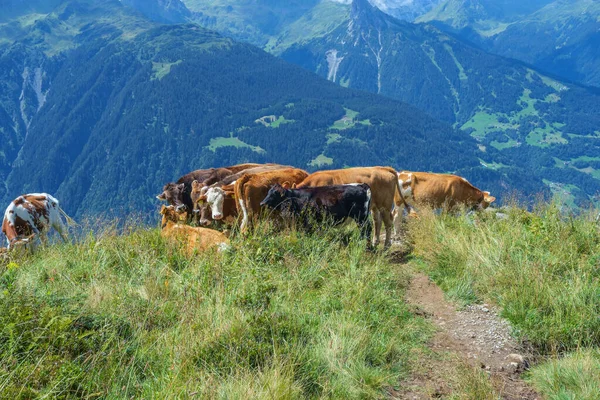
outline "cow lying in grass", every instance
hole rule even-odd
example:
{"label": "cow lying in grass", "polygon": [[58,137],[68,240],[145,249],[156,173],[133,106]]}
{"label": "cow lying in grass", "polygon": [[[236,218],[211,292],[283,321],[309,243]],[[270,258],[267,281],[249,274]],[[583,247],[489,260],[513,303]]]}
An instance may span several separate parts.
{"label": "cow lying in grass", "polygon": [[229,240],[223,233],[209,229],[197,227],[192,227],[184,224],[188,217],[186,212],[178,212],[173,206],[162,206],[160,213],[162,214],[161,228],[162,226],[161,235],[170,240],[174,240],[184,247],[184,252],[189,256],[199,252],[204,252],[212,248],[217,248],[220,252],[229,247]]}
{"label": "cow lying in grass", "polygon": [[320,223],[329,219],[333,221],[334,225],[338,225],[349,219],[353,219],[361,229],[361,236],[367,240],[369,248],[371,244],[372,226],[370,217],[371,197],[370,187],[366,184],[353,184],[311,187],[292,189],[276,184],[270,190],[260,205],[279,211],[284,219],[289,218],[298,219],[306,229],[312,230],[311,223]]}

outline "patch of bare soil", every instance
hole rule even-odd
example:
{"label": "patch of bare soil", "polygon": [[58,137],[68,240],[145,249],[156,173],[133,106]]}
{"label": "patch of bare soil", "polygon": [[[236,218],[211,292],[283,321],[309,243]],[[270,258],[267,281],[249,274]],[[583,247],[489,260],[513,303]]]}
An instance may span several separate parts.
{"label": "patch of bare soil", "polygon": [[[442,290],[425,275],[418,273],[413,277],[407,292],[407,300],[414,308],[416,313],[429,318],[438,329],[430,344],[430,348],[434,355],[429,355],[419,367],[411,379],[403,384],[403,390],[393,395],[397,398],[413,399],[440,398],[452,394],[452,390],[444,376],[448,375],[448,369],[467,364],[474,368],[480,369],[490,375],[491,381],[500,398],[509,400],[518,399],[542,399],[519,376],[528,366],[528,355],[526,349],[511,336],[509,323],[499,317],[495,308],[489,305],[471,305],[462,310],[457,310],[457,306],[447,301]],[[457,371],[451,371],[456,375]]]}

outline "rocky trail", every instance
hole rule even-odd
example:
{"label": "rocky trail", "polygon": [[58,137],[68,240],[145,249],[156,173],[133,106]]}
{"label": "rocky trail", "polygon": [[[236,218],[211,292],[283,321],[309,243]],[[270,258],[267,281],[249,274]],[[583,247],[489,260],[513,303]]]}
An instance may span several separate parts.
{"label": "rocky trail", "polygon": [[[430,354],[423,354],[411,378],[403,383],[401,390],[393,394],[393,398],[406,399],[418,399],[445,398],[453,394],[452,377],[458,376],[468,368],[476,373],[478,369],[490,375],[490,379],[498,398],[509,400],[534,399],[542,399],[521,377],[522,372],[528,368],[531,357],[527,348],[512,337],[509,323],[500,317],[495,307],[487,304],[479,305],[470,305],[462,309],[446,299],[442,290],[425,275],[419,272],[413,272],[405,300],[413,307],[413,312],[430,320],[437,330],[429,344]],[[396,262],[405,264],[404,257],[396,258]]]}

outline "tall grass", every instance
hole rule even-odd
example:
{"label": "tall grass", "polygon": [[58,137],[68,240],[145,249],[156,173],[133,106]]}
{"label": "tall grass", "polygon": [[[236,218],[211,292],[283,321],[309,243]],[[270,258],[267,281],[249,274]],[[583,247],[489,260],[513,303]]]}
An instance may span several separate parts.
{"label": "tall grass", "polygon": [[232,249],[224,253],[211,252],[188,258],[177,247],[165,241],[156,229],[137,229],[122,237],[108,233],[87,236],[78,244],[58,244],[0,265],[0,398],[224,398],[385,398],[388,389],[408,374],[411,350],[424,343],[430,330],[424,321],[411,315],[402,299],[407,278],[398,267],[390,265],[384,256],[366,252],[364,241],[353,235],[346,245],[339,230],[326,229],[313,236],[294,231],[278,233],[265,223],[248,236],[232,240]]}
{"label": "tall grass", "polygon": [[[410,222],[410,230],[415,249],[422,266],[449,295],[465,303],[487,300],[493,301],[501,307],[502,315],[511,322],[518,335],[529,340],[542,356],[552,357],[551,364],[543,364],[532,371],[532,380],[541,391],[549,395],[555,393],[558,398],[595,398],[583,396],[584,391],[575,387],[585,387],[600,394],[600,379],[588,379],[597,369],[599,359],[597,350],[589,351],[562,358],[569,352],[581,349],[597,349],[600,344],[600,231],[592,212],[575,217],[563,215],[556,204],[546,204],[538,207],[531,213],[515,207],[508,208],[506,219],[497,218],[491,213],[482,213],[472,217],[445,215],[437,216],[425,211],[419,219]],[[584,364],[585,374],[577,374],[574,369]],[[565,390],[562,397],[560,390]]]}
{"label": "tall grass", "polygon": [[517,208],[510,208],[507,219],[498,219],[492,214],[479,214],[473,218],[426,214],[412,223],[411,230],[416,254],[428,262],[426,267],[434,278],[448,293],[465,302],[470,302],[485,298],[493,300],[502,307],[503,315],[541,351],[556,352],[600,344],[600,233],[592,215],[583,215],[577,218],[563,216],[555,204],[539,207],[533,214]]}

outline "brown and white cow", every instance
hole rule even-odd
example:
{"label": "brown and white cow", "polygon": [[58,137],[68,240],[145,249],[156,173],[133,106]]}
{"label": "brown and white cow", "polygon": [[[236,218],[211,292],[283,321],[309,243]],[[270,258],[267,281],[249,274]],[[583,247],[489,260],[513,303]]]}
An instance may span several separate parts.
{"label": "brown and white cow", "polygon": [[397,173],[392,167],[358,167],[346,169],[319,171],[312,174],[297,186],[298,188],[349,184],[356,183],[366,183],[371,189],[372,196],[371,201],[371,209],[375,223],[375,247],[379,242],[379,238],[381,231],[382,219],[385,226],[386,233],[385,244],[386,248],[390,246],[393,226],[393,219],[392,212],[395,207],[395,196],[398,195],[404,205],[409,212],[412,211],[411,207],[405,202],[400,191],[397,178]]}
{"label": "brown and white cow", "polygon": [[39,236],[41,240],[45,242],[48,231],[51,227],[57,230],[63,240],[67,242],[67,236],[68,230],[61,218],[61,215],[65,217],[68,225],[73,225],[74,221],[60,208],[58,200],[46,193],[33,193],[20,196],[13,200],[6,210],[4,216],[2,227],[2,231],[5,235],[7,239],[9,249],[19,242],[24,243],[30,242],[34,236]]}
{"label": "brown and white cow", "polygon": [[167,201],[168,204],[174,206],[180,211],[187,210],[191,212],[193,209],[193,203],[191,197],[191,188],[193,180],[207,185],[211,185],[222,180],[231,175],[236,174],[244,170],[260,166],[262,164],[246,163],[222,168],[215,168],[195,170],[181,177],[174,183],[167,183],[163,188],[163,192],[156,198],[162,201]]}
{"label": "brown and white cow", "polygon": [[229,240],[223,233],[210,229],[189,226],[181,223],[187,221],[187,213],[183,212],[179,212],[172,206],[163,206],[160,212],[162,216],[162,226],[161,235],[169,240],[173,240],[184,247],[184,252],[191,257],[194,253],[207,251],[215,247],[219,252],[227,249],[229,245]]}
{"label": "brown and white cow", "polygon": [[[250,174],[292,168],[294,167],[275,164],[266,164],[260,166],[247,169],[231,175],[216,183],[209,185],[196,181],[196,183],[192,182],[192,191],[191,196],[194,207],[194,215],[200,215],[200,224],[204,226],[208,225],[214,220],[219,220],[237,218],[237,203],[233,200],[232,196],[226,197],[222,196],[223,191],[214,189],[223,188],[233,193],[233,188],[236,180],[245,174]],[[210,205],[220,204],[216,208]]]}
{"label": "brown and white cow", "polygon": [[212,218],[216,220],[222,219],[224,215],[224,204],[234,198],[237,202],[237,212],[242,218],[240,229],[244,232],[251,221],[257,217],[261,209],[260,203],[267,194],[270,187],[276,184],[285,184],[289,186],[293,184],[298,183],[308,176],[306,172],[300,169],[292,168],[286,168],[275,170],[244,174],[233,183],[222,187],[215,186],[210,188],[203,194],[201,198],[211,210]]}
{"label": "brown and white cow", "polygon": [[199,215],[199,220],[198,222],[200,226],[209,226],[215,221],[221,221],[227,224],[231,225],[236,221],[238,216],[237,203],[233,197],[233,186],[231,186],[231,196],[224,196],[222,207],[218,207],[223,211],[219,212],[217,211],[213,217],[212,208],[206,200],[209,197],[211,203],[215,203],[215,191],[211,191],[207,196],[202,196],[201,193],[203,185],[195,181],[192,184],[192,199],[194,203],[194,211],[195,215]]}
{"label": "brown and white cow", "polygon": [[475,187],[464,178],[456,175],[419,172],[401,171],[398,175],[398,180],[402,194],[405,199],[412,200],[416,203],[429,206],[433,208],[440,208],[444,207],[450,209],[463,205],[469,208],[483,210],[496,200],[489,192],[482,191]]}

